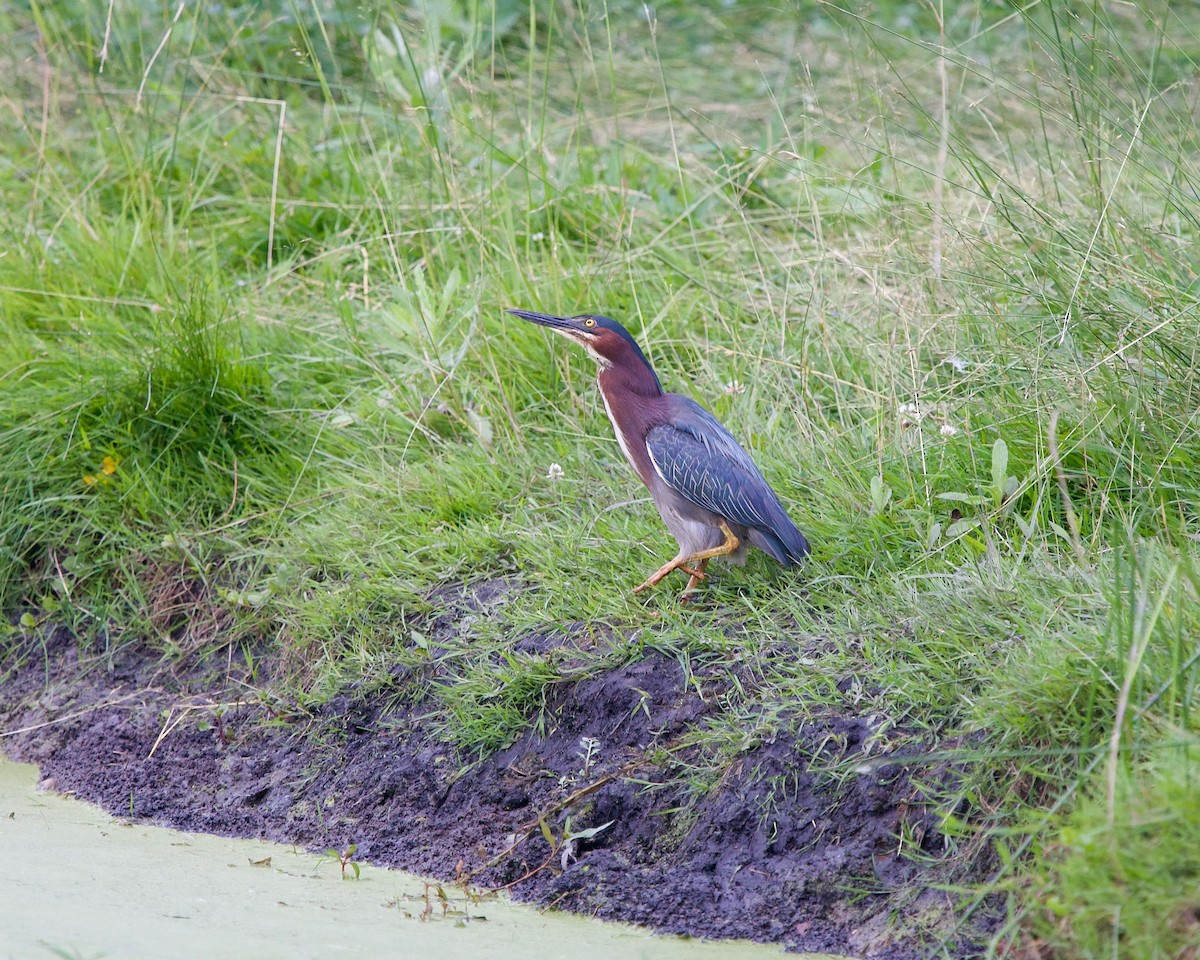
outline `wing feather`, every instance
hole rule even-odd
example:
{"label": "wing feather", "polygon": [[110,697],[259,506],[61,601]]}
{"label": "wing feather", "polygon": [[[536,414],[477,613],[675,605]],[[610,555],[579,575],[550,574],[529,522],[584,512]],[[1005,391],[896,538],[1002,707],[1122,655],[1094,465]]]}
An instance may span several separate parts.
{"label": "wing feather", "polygon": [[690,416],[652,427],[645,442],[653,464],[663,481],[687,499],[712,512],[747,527],[771,527],[776,514],[783,511],[778,499],[746,452],[715,418],[693,403],[695,409],[686,411]]}
{"label": "wing feather", "polygon": [[797,528],[749,455],[729,432],[704,408],[687,398],[670,394],[676,413],[669,422],[659,424],[647,431],[646,446],[654,469],[666,484],[688,500],[711,512],[750,529],[753,541],[785,564],[798,563],[809,551],[808,541]]}

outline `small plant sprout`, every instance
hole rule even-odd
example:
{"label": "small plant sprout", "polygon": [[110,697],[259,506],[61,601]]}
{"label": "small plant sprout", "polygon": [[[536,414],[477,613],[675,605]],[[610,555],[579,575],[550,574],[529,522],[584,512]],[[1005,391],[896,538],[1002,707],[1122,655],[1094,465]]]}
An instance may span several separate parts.
{"label": "small plant sprout", "polygon": [[450,910],[450,900],[442,885],[435,881],[425,881],[423,898],[424,906],[420,918],[424,922],[433,916],[433,900],[436,899],[440,906],[443,918]]}
{"label": "small plant sprout", "polygon": [[353,879],[358,880],[361,874],[359,864],[352,859],[357,850],[357,844],[350,844],[343,853],[334,848],[330,848],[325,852],[325,856],[339,863],[343,880],[349,879],[346,874],[347,866],[353,871]]}
{"label": "small plant sprout", "polygon": [[871,510],[872,514],[879,514],[883,513],[892,496],[892,490],[884,481],[882,476],[876,475],[871,478],[870,487]]}
{"label": "small plant sprout", "polygon": [[565,870],[571,860],[577,859],[577,850],[578,842],[594,837],[608,828],[615,822],[611,820],[599,826],[578,831],[572,829],[570,815],[564,820],[562,840],[558,848],[561,869]]}
{"label": "small plant sprout", "polygon": [[228,703],[219,703],[213,709],[212,714],[215,724],[202,719],[197,725],[198,730],[207,731],[215,728],[219,743],[223,746],[229,744],[232,739],[224,723],[224,718],[230,708]]}
{"label": "small plant sprout", "polygon": [[[1006,442],[1001,438],[997,438],[992,447],[990,481],[978,483],[978,493],[946,492],[936,494],[938,499],[954,502],[963,506],[954,510],[952,522],[945,530],[945,538],[954,539],[981,524],[981,516],[964,516],[968,506],[984,512],[990,507],[1006,515],[1011,512],[1020,483],[1019,479],[1008,474],[1008,450]],[[928,541],[931,545],[936,542],[941,531],[939,527],[930,532]],[[1023,530],[1033,528],[1027,523],[1021,521],[1020,525]]]}
{"label": "small plant sprout", "polygon": [[587,776],[594,763],[598,760],[602,745],[600,740],[587,736],[580,737],[578,754],[582,761],[580,776]]}
{"label": "small plant sprout", "polygon": [[991,466],[991,494],[995,508],[1000,508],[1014,496],[1019,486],[1018,478],[1007,474],[1009,457],[1007,445],[1003,438],[999,438],[993,443]]}
{"label": "small plant sprout", "polygon": [[231,738],[224,722],[224,718],[229,709],[229,705],[225,703],[220,703],[214,709],[213,714],[216,721],[217,729],[217,735],[220,742],[225,745],[229,743]]}
{"label": "small plant sprout", "polygon": [[476,889],[471,883],[472,874],[467,869],[464,861],[460,858],[455,865],[455,882],[463,894],[465,904],[472,904],[477,906],[483,901],[486,892]]}
{"label": "small plant sprout", "polygon": [[568,814],[564,821],[561,838],[556,838],[551,827],[543,816],[538,817],[538,826],[542,835],[551,848],[550,855],[544,863],[530,872],[528,876],[548,867],[554,859],[558,858],[561,869],[565,870],[570,861],[577,858],[576,852],[579,841],[592,838],[610,827],[615,821],[611,820],[599,826],[578,831],[572,829],[571,818]]}

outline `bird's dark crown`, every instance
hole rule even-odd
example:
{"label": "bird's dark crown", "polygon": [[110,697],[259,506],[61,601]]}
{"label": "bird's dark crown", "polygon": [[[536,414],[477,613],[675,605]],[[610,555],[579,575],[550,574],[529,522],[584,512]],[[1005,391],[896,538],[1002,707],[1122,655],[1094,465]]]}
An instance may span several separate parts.
{"label": "bird's dark crown", "polygon": [[598,337],[602,342],[606,335],[615,335],[619,337],[633,350],[635,355],[649,368],[653,369],[636,340],[621,323],[609,317],[593,314],[585,314],[571,318],[584,323],[589,320],[595,321],[595,327],[590,329],[594,332],[599,331]]}

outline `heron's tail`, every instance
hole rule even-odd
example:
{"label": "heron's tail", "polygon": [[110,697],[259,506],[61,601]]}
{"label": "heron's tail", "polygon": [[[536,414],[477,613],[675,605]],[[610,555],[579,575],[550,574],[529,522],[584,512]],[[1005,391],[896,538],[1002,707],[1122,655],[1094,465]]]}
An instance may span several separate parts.
{"label": "heron's tail", "polygon": [[778,518],[772,527],[752,528],[749,533],[751,542],[773,556],[777,561],[786,566],[798,565],[810,552],[810,546],[807,539],[785,513]]}

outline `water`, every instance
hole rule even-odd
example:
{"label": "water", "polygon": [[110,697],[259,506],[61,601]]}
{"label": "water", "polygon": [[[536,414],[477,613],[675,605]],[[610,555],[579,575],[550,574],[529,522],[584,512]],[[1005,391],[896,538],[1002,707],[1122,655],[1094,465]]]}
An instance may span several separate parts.
{"label": "water", "polygon": [[431,914],[424,919],[426,883],[418,876],[363,864],[359,880],[343,880],[337,862],[279,844],[184,833],[113,818],[88,804],[36,789],[37,768],[0,760],[0,957],[27,960],[34,958],[244,958],[429,957],[438,960],[478,960],[523,958],[578,960],[766,960],[785,956],[780,948],[741,942],[708,943],[654,935],[640,929],[516,905],[501,897],[474,904],[447,885],[451,909],[446,914],[434,894]]}

